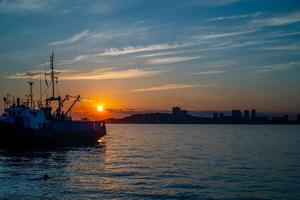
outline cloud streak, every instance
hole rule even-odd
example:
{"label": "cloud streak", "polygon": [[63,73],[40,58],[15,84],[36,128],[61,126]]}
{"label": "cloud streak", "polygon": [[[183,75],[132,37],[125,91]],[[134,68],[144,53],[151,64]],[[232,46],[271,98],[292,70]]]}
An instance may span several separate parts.
{"label": "cloud streak", "polygon": [[260,27],[280,26],[300,22],[300,12],[299,11],[295,12],[287,13],[276,16],[271,17],[263,19],[257,19],[252,21],[252,24],[254,24]]}
{"label": "cloud streak", "polygon": [[211,22],[216,21],[229,20],[240,19],[252,17],[256,17],[262,14],[261,12],[257,12],[253,13],[249,13],[240,15],[226,16],[222,16],[214,18],[207,19],[206,21]]}
{"label": "cloud streak", "polygon": [[210,1],[206,0],[196,0],[192,3],[195,5],[210,6],[222,6],[231,4],[239,2],[241,0],[208,0]]}
{"label": "cloud streak", "polygon": [[48,6],[49,8],[49,1],[39,0],[1,0],[0,3],[0,12],[14,12],[33,11],[40,11],[46,9]]}
{"label": "cloud streak", "polygon": [[89,35],[90,31],[89,30],[85,30],[72,36],[71,37],[64,40],[57,41],[51,42],[50,41],[49,45],[57,45],[68,44],[72,44],[77,42],[85,38]]}
{"label": "cloud streak", "polygon": [[205,75],[220,74],[225,73],[225,71],[219,70],[208,70],[210,71],[196,72],[191,74],[194,75]]}
{"label": "cloud streak", "polygon": [[166,64],[177,63],[182,62],[189,61],[201,58],[200,56],[189,57],[185,57],[181,56],[183,57],[176,57],[164,58],[160,58],[148,60],[149,63],[152,64]]}
{"label": "cloud streak", "polygon": [[186,84],[182,84],[172,83],[170,84],[166,84],[158,86],[150,87],[146,88],[142,88],[133,90],[130,91],[135,92],[149,92],[154,91],[169,90],[186,89],[192,88],[207,87],[211,87],[217,85],[215,84],[200,85]]}
{"label": "cloud streak", "polygon": [[240,35],[249,34],[257,31],[257,29],[253,29],[255,30],[242,31],[230,32],[223,33],[213,34],[201,36],[199,36],[200,39],[205,40],[217,39],[226,37],[230,37]]}
{"label": "cloud streak", "polygon": [[258,73],[265,73],[275,71],[284,70],[288,69],[292,67],[300,67],[300,62],[289,62],[287,63],[281,63],[272,65],[268,65],[264,66],[254,72]]}
{"label": "cloud streak", "polygon": [[[85,54],[78,55],[71,59],[62,61],[62,64],[70,64],[87,60],[97,60],[95,61],[103,60],[108,57],[119,56],[133,54],[138,53],[149,52],[173,49],[186,47],[192,45],[192,44],[185,43],[180,45],[176,44],[173,45],[169,44],[158,44],[146,46],[132,47],[132,46],[121,48],[113,48],[104,50],[104,52],[95,53]],[[137,56],[142,58],[155,56],[173,54],[169,52],[162,52],[164,53],[159,53],[150,55],[150,56],[145,55]]]}
{"label": "cloud streak", "polygon": [[[121,79],[140,78],[152,76],[165,72],[164,70],[145,70],[139,69],[133,68],[135,69],[119,70],[114,70],[110,68],[105,68],[103,69],[94,69],[79,71],[72,70],[68,70],[58,71],[63,74],[60,78],[60,80],[100,80],[117,79]],[[29,71],[27,72],[17,73],[13,75],[8,76],[5,78],[16,79],[40,79],[41,73],[43,74],[43,72],[39,71]]]}
{"label": "cloud streak", "polygon": [[181,45],[173,44],[175,45],[165,44],[155,44],[157,45],[143,46],[137,47],[133,47],[131,46],[119,49],[117,48],[113,48],[105,50],[105,52],[100,55],[107,56],[116,56],[128,54],[138,53],[143,52],[160,50],[173,49],[180,47],[184,47],[188,45],[186,44]]}

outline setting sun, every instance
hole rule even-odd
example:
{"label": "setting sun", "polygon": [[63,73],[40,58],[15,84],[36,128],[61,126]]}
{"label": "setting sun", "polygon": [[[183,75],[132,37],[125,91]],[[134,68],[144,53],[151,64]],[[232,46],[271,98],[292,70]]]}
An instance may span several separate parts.
{"label": "setting sun", "polygon": [[105,109],[104,108],[103,105],[98,105],[97,108],[98,111],[101,112]]}

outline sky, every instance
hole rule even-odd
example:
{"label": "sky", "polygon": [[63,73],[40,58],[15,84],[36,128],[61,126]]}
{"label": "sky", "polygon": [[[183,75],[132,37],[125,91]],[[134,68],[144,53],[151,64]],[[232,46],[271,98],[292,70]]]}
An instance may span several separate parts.
{"label": "sky", "polygon": [[[106,114],[93,114],[97,117],[117,116],[139,111],[155,111],[168,110],[173,106],[180,106],[191,111],[219,111],[235,109],[249,109],[256,108],[259,112],[300,114],[300,0],[208,0],[115,0],[105,1],[79,0],[75,1],[67,0],[0,0],[0,95],[25,96],[28,92],[27,82],[31,80],[35,81],[34,89],[35,99],[39,98],[39,81],[42,73],[49,68],[49,55],[54,49],[55,55],[55,69],[60,72],[58,82],[60,96],[81,94],[82,100],[76,111],[91,115],[96,109],[96,105],[103,104],[106,109]],[[45,90],[43,98],[49,97],[50,93]]]}

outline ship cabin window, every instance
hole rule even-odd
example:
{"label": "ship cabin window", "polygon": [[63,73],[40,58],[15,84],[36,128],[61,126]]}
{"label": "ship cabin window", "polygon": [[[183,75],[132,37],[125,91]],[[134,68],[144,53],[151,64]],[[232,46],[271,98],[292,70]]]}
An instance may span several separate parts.
{"label": "ship cabin window", "polygon": [[34,113],[34,117],[37,117],[37,113],[35,111]]}

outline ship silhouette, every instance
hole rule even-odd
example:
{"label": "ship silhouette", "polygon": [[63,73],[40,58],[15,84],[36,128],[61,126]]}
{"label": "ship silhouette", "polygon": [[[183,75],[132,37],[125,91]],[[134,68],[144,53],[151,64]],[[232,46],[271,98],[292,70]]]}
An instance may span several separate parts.
{"label": "ship silhouette", "polygon": [[[55,95],[55,90],[58,79],[58,73],[54,69],[54,51],[50,56],[50,71],[44,74],[49,77],[50,75],[51,83],[47,83],[48,89],[51,85],[52,92],[52,96],[44,101],[40,98],[38,102],[33,101],[33,97],[32,90],[33,82],[28,82],[30,87],[30,92],[25,102],[20,100],[20,98],[15,99],[11,99],[11,96],[4,97],[4,112],[0,118],[0,147],[7,149],[38,148],[44,148],[89,145],[96,144],[102,137],[106,135],[106,129],[104,121],[90,121],[86,118],[79,120],[73,120],[70,113],[75,104],[80,101],[80,95],[76,96],[67,95],[63,98]],[[66,103],[72,101],[68,108],[66,108]]]}

